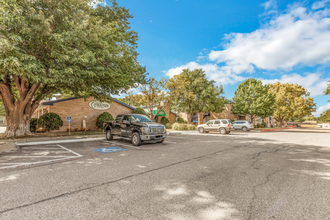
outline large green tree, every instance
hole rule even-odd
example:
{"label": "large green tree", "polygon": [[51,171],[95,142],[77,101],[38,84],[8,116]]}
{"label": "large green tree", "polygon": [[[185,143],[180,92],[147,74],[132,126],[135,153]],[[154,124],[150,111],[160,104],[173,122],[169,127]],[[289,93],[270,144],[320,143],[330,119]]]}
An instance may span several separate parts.
{"label": "large green tree", "polygon": [[172,78],[167,82],[167,89],[172,96],[173,109],[180,112],[185,112],[191,114],[195,112],[212,112],[219,113],[223,111],[223,108],[227,101],[222,95],[224,93],[222,85],[216,86],[214,80],[207,80],[205,73],[202,69],[193,69],[195,70],[184,69],[179,75]]}
{"label": "large green tree", "polygon": [[317,118],[318,123],[323,123],[330,122],[330,109],[329,109],[325,111]]}
{"label": "large green tree", "polygon": [[276,83],[272,84],[271,83],[269,91],[275,95],[275,100],[273,117],[282,125],[282,122],[291,118],[301,118],[309,115],[316,110],[316,104],[314,103],[314,99],[310,97],[310,93],[302,86],[298,84],[282,84],[279,82]]}
{"label": "large green tree", "polygon": [[4,103],[8,125],[4,137],[18,136],[30,134],[29,123],[32,114],[42,99],[63,91],[70,91],[73,96],[86,98],[92,96],[100,100],[105,99],[108,94],[116,94],[124,92],[145,80],[145,70],[137,61],[137,54],[136,50],[138,37],[136,32],[130,28],[128,19],[132,18],[127,9],[121,7],[114,1],[110,1],[110,6],[93,8],[91,0],[0,0],[0,98]]}
{"label": "large green tree", "polygon": [[275,99],[275,95],[268,92],[269,86],[264,84],[259,80],[253,79],[255,78],[250,78],[239,84],[238,88],[235,92],[235,96],[233,99],[233,105],[232,114],[246,114],[250,115],[253,122],[256,116],[264,117],[271,116],[273,112],[273,107]]}
{"label": "large green tree", "polygon": [[[330,79],[328,82],[328,86],[326,90],[324,91],[325,95],[329,95],[330,93]],[[329,101],[330,103],[330,100]]]}

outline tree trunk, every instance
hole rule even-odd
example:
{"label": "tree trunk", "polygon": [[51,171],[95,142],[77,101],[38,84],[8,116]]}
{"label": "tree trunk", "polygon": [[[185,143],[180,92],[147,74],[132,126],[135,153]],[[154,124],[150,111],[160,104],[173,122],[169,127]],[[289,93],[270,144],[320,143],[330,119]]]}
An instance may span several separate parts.
{"label": "tree trunk", "polygon": [[15,103],[15,107],[12,111],[8,110],[8,114],[6,115],[7,125],[5,133],[3,134],[1,138],[15,137],[19,136],[32,135],[30,131],[30,120],[33,112],[25,113],[25,110],[27,106],[22,106],[17,102]]}

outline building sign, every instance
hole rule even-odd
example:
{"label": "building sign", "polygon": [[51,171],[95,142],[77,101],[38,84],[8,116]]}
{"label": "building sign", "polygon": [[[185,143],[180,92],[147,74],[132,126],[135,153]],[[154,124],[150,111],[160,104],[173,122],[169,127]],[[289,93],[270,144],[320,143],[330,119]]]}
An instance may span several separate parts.
{"label": "building sign", "polygon": [[90,102],[88,103],[90,104],[88,104],[90,108],[97,110],[106,110],[110,108],[110,104],[106,102],[102,102],[95,100]]}
{"label": "building sign", "polygon": [[[166,114],[164,110],[163,110],[159,111],[160,112],[156,115],[159,116],[166,116]],[[153,115],[155,115],[158,110],[153,110]]]}

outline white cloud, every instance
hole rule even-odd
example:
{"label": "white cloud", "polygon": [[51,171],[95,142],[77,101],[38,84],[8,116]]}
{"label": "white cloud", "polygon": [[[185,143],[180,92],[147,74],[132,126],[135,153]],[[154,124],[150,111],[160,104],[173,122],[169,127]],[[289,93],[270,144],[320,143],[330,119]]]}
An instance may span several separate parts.
{"label": "white cloud", "polygon": [[173,68],[167,71],[166,74],[167,76],[172,77],[181,73],[183,69],[188,69],[192,70],[197,69],[202,69],[204,70],[207,77],[214,80],[218,83],[222,84],[223,85],[229,84],[233,84],[237,82],[245,80],[244,79],[244,78],[235,74],[233,74],[225,68],[219,66],[215,64],[209,64],[211,63],[204,64],[202,65],[195,62],[191,62],[186,64],[179,67]]}
{"label": "white cloud", "polygon": [[277,8],[277,1],[275,0],[270,0],[262,4],[262,5],[265,9],[266,10],[274,8]]}
{"label": "white cloud", "polygon": [[330,109],[330,102],[329,104],[323,105],[318,108],[315,113],[312,113],[314,116],[319,117],[321,113],[322,113],[327,110]]}
{"label": "white cloud", "polygon": [[325,91],[327,87],[327,79],[322,80],[320,77],[322,75],[318,73],[312,73],[305,75],[307,76],[302,76],[298,74],[294,73],[295,74],[287,75],[282,75],[280,79],[275,79],[269,80],[261,79],[265,84],[270,83],[275,83],[277,82],[294,84],[296,83],[303,86],[305,88],[311,93],[311,96],[316,96],[325,94],[322,92]]}
{"label": "white cloud", "polygon": [[313,10],[324,8],[327,4],[328,2],[329,4],[330,0],[323,0],[321,1],[316,1],[314,4],[313,2],[312,9],[315,9]]}
{"label": "white cloud", "polygon": [[209,55],[209,59],[218,63],[225,63],[227,69],[237,74],[244,72],[251,72],[256,68],[268,70],[276,70],[278,69],[291,70],[293,66],[302,65],[313,66],[319,64],[330,63],[330,9],[326,9],[315,11],[308,11],[303,7],[293,7],[285,14],[277,15],[272,19],[262,28],[250,33],[231,33],[225,37],[230,42],[224,45],[225,50],[211,51]]}
{"label": "white cloud", "polygon": [[91,2],[90,5],[94,8],[98,7],[99,5],[102,6],[106,6],[107,5],[105,1],[101,0],[95,0]]}

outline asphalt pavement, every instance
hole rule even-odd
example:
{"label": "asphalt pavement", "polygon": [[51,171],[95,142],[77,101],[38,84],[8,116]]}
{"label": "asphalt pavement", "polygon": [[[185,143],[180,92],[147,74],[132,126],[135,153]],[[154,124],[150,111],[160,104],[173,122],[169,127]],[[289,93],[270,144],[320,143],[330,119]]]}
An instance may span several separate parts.
{"label": "asphalt pavement", "polygon": [[[187,132],[179,135],[169,136],[164,143],[158,144],[152,143],[134,147],[126,140],[116,139],[110,142],[103,140],[84,142],[62,143],[55,146],[47,145],[24,146],[17,152],[9,152],[0,156],[0,164],[10,160],[14,163],[19,162],[32,165],[0,170],[0,219],[169,219],[173,220],[186,219],[210,220],[217,219],[330,219],[330,148],[329,143],[330,133],[287,132],[259,133],[232,132],[229,136],[216,133],[202,134]],[[64,160],[57,161],[47,156],[58,156]],[[34,158],[33,162],[26,158]]]}

